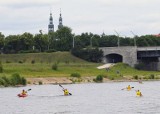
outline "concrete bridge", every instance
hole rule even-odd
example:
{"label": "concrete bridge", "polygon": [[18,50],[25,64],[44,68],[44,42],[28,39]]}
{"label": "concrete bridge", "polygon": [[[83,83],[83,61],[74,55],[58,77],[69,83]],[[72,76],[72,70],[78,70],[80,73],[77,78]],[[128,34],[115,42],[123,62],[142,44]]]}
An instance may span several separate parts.
{"label": "concrete bridge", "polygon": [[133,67],[136,64],[142,61],[158,62],[157,63],[159,62],[160,54],[160,47],[142,47],[128,46],[125,46],[121,47],[104,47],[98,48],[102,50],[104,55],[103,58],[103,63],[114,63],[121,62],[126,63]]}

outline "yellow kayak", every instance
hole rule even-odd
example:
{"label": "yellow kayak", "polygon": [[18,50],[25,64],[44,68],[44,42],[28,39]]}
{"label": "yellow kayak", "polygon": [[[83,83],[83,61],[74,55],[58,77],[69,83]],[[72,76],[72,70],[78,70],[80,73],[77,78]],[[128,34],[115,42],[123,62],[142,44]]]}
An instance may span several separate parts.
{"label": "yellow kayak", "polygon": [[132,88],[128,88],[127,91],[130,91],[131,89]]}
{"label": "yellow kayak", "polygon": [[136,97],[142,97],[144,95],[136,95]]}

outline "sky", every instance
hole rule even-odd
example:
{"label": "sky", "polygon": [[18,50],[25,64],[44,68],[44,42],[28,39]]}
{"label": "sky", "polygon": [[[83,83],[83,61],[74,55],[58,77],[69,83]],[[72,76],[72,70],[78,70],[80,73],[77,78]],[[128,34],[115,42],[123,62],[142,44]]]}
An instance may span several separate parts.
{"label": "sky", "polygon": [[159,3],[160,5],[160,0],[0,0],[0,32],[6,36],[10,35],[19,34],[23,34],[24,32],[28,32],[34,34],[38,34],[40,29],[44,33],[48,33],[49,16],[51,11],[53,18],[53,22],[56,30],[57,30],[59,15],[61,10],[63,21],[63,25],[70,27],[72,29],[72,33],[78,35],[82,33],[89,32],[100,35],[104,32],[107,35],[111,35],[115,34],[123,37],[126,36],[132,37],[135,35],[139,36],[149,34],[160,34],[160,10]]}

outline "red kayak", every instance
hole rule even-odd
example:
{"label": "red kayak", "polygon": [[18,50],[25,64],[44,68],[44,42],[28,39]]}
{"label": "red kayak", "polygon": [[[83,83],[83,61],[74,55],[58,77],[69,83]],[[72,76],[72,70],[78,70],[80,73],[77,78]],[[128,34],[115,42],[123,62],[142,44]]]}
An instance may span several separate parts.
{"label": "red kayak", "polygon": [[19,97],[27,97],[29,95],[25,94],[27,95],[20,94],[16,95]]}

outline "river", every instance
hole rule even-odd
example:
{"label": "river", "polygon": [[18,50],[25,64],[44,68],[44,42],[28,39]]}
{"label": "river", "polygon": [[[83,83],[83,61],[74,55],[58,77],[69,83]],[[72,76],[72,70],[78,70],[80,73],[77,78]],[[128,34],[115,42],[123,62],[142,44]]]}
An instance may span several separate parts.
{"label": "river", "polygon": [[[61,87],[57,85],[35,85],[23,87],[13,88],[0,88],[0,114],[160,114],[160,81],[147,81],[142,84],[135,82],[119,82],[99,83],[79,84],[75,84],[63,85],[63,87],[68,88],[72,96],[63,96],[63,92]],[[28,97],[22,98],[17,97],[17,94],[23,89],[30,89],[31,87],[32,91],[28,91]],[[122,90],[121,89],[129,85],[135,88],[130,91]],[[144,97],[136,97],[136,92],[134,91],[139,89],[142,93]]]}

